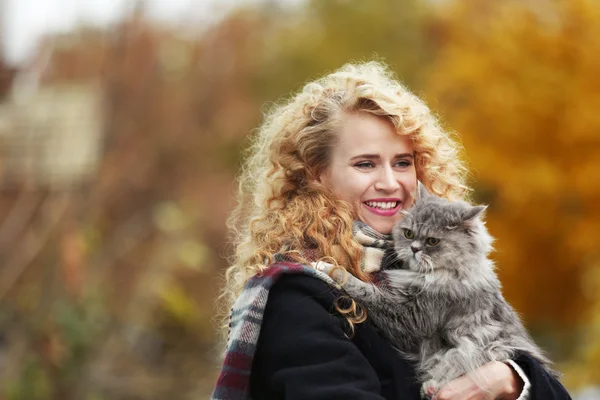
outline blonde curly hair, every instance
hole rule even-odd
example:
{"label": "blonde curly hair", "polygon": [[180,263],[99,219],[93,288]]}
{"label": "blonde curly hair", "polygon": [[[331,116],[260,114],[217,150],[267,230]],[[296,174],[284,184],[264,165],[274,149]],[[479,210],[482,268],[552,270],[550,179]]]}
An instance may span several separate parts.
{"label": "blonde curly hair", "polygon": [[[336,141],[336,132],[345,115],[356,112],[367,112],[391,120],[399,135],[411,137],[413,145],[417,178],[432,192],[449,199],[459,199],[469,190],[465,183],[467,170],[459,158],[460,147],[448,132],[444,131],[426,105],[397,81],[385,65],[379,62],[348,64],[336,71],[306,85],[295,97],[271,109],[254,138],[239,178],[238,204],[228,222],[234,240],[235,254],[225,275],[226,283],[220,299],[227,313],[248,279],[268,267],[275,253],[286,253],[301,262],[306,262],[297,250],[311,248],[317,251],[316,257],[335,263],[362,280],[369,280],[359,267],[361,248],[353,239],[352,226],[355,215],[350,204],[334,198],[318,179],[320,175],[328,166],[330,152]],[[362,322],[366,314],[353,303],[347,309],[339,308],[350,324]]]}

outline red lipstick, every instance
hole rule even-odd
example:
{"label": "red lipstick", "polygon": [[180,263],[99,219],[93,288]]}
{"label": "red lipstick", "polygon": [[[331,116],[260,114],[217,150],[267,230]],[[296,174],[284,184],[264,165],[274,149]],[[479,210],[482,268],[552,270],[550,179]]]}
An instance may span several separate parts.
{"label": "red lipstick", "polygon": [[[400,208],[402,204],[401,199],[395,198],[378,198],[374,199],[370,199],[362,203],[365,207],[365,208],[374,214],[381,216],[391,216],[395,215]],[[378,207],[374,207],[367,204],[367,202],[383,202],[387,203],[391,202],[395,202],[397,203],[395,207],[387,209],[383,209]]]}

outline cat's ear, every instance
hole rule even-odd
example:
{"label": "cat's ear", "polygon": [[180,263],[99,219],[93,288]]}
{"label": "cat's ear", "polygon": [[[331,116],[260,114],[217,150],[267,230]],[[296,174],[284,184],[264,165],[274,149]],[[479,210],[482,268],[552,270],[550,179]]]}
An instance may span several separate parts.
{"label": "cat's ear", "polygon": [[433,195],[430,194],[427,190],[425,186],[419,181],[417,181],[418,200],[419,199],[424,199],[428,197],[432,197]]}
{"label": "cat's ear", "polygon": [[487,206],[481,205],[477,206],[473,206],[469,208],[464,212],[462,216],[463,218],[463,222],[467,223],[473,221],[477,218],[483,216],[484,213],[487,208]]}

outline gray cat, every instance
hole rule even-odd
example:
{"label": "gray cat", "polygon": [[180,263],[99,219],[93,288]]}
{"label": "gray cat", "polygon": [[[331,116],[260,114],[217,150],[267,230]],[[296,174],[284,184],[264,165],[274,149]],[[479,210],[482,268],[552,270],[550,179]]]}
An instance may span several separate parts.
{"label": "gray cat", "polygon": [[416,362],[423,397],[430,396],[446,383],[491,361],[504,361],[513,357],[518,352],[526,353],[537,359],[551,374],[550,362],[526,332],[517,314],[502,296],[500,283],[494,271],[493,262],[486,257],[492,249],[492,239],[488,233],[481,218],[485,206],[474,206],[462,201],[453,202],[430,195],[421,184],[417,201],[394,228],[395,267],[375,273],[377,284],[365,283],[339,269],[323,264],[317,268],[328,273],[341,284],[347,293],[366,308],[372,321],[403,356]]}

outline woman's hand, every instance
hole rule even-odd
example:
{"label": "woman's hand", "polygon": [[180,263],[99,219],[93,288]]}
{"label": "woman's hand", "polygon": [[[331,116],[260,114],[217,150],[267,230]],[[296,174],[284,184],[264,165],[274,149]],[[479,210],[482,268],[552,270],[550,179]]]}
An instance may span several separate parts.
{"label": "woman's hand", "polygon": [[432,400],[478,400],[483,399],[516,400],[519,396],[523,387],[523,382],[514,370],[504,363],[497,361],[483,365],[471,374],[481,377],[481,382],[482,387],[477,386],[469,375],[462,376],[444,385],[436,394]]}

